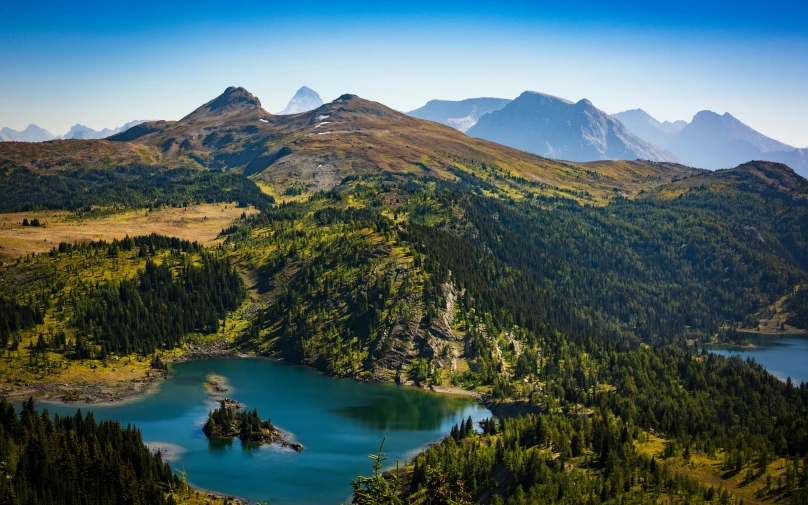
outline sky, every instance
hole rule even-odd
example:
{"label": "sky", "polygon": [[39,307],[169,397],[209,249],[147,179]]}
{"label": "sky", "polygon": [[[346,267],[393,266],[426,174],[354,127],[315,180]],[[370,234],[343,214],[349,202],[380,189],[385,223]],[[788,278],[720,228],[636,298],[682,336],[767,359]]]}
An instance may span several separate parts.
{"label": "sky", "polygon": [[689,119],[702,109],[729,113],[764,134],[800,148],[808,145],[808,2],[624,1],[491,1],[435,2],[291,1],[99,2],[0,1],[0,125],[20,130],[32,122],[60,136],[77,122],[96,129],[113,128],[135,119],[179,119],[234,84],[256,94],[269,112],[281,111],[300,85],[310,86],[327,102],[344,93],[353,93],[403,111],[415,109],[431,99],[461,99],[482,96],[513,98],[525,90],[540,91],[576,101],[586,97],[609,114],[640,107],[659,120]]}

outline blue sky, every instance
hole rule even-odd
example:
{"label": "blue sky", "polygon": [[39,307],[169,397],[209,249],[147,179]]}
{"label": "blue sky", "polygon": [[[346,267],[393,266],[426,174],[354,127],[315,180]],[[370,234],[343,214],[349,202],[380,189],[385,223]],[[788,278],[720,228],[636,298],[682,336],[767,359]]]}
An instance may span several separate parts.
{"label": "blue sky", "polygon": [[686,0],[666,3],[617,1],[487,2],[206,2],[121,2],[113,4],[77,1],[69,2],[36,2],[33,7],[10,1],[0,4],[0,125],[20,129],[32,122],[61,135],[76,122],[98,129],[118,126],[133,119],[178,119],[231,85],[241,85],[257,95],[270,113],[282,109],[297,88],[307,84],[328,101],[348,91],[404,111],[417,108],[431,98],[458,99],[480,96],[514,97],[524,90],[536,90],[575,100],[586,98],[609,113],[640,107],[661,120],[690,119],[700,109],[728,112],[767,135],[799,147],[808,145],[808,8],[798,2],[719,2]]}

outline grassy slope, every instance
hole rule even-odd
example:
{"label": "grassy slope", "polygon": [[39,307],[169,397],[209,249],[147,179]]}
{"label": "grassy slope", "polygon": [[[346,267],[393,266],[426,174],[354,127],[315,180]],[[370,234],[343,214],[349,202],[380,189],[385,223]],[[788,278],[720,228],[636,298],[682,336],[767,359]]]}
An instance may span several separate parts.
{"label": "grassy slope", "polygon": [[471,138],[449,127],[407,116],[377,103],[349,95],[307,113],[288,116],[273,116],[258,108],[231,117],[179,121],[163,131],[137,139],[135,143],[160,152],[162,158],[214,168],[228,168],[240,170],[280,194],[291,188],[298,188],[308,192],[335,187],[346,177],[384,173],[394,176],[414,175],[453,180],[463,173],[473,173],[493,183],[509,196],[517,196],[527,191],[539,194],[573,197],[589,203],[603,203],[618,193],[632,196],[645,189],[699,172],[679,165],[642,162],[600,162],[588,164],[575,164],[547,159],[482,140]]}
{"label": "grassy slope", "polygon": [[[225,204],[208,204],[194,205],[184,208],[165,207],[151,211],[145,210],[134,210],[88,215],[63,211],[40,211],[0,214],[0,260],[9,260],[32,253],[45,253],[62,242],[66,243],[119,239],[154,233],[176,237],[209,245],[213,244],[221,230],[244,213],[250,215],[258,212],[252,208],[238,208],[235,203]],[[35,218],[45,225],[37,227],[20,225],[24,218],[30,221]]]}

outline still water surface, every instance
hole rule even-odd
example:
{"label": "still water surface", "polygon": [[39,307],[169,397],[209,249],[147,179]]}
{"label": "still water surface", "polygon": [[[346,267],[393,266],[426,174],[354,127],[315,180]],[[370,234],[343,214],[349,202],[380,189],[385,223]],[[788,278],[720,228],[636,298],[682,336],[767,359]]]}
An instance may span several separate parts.
{"label": "still water surface", "polygon": [[711,352],[726,356],[738,355],[745,360],[750,357],[754,358],[757,362],[766,368],[770,373],[783,380],[790,376],[795,384],[802,382],[808,382],[808,336],[801,335],[776,336],[759,334],[746,334],[746,340],[758,347],[749,349],[741,349],[724,346],[710,346],[706,348]]}
{"label": "still water surface", "polygon": [[[274,504],[340,503],[349,501],[351,478],[370,474],[371,460],[366,456],[377,451],[383,438],[387,437],[384,448],[390,464],[412,458],[420,448],[448,433],[452,425],[469,416],[476,421],[489,416],[491,412],[467,398],[434,394],[410,388],[333,379],[309,369],[261,359],[219,359],[180,363],[174,367],[172,376],[163,382],[157,392],[142,399],[118,406],[92,407],[96,419],[111,419],[134,424],[142,430],[144,441],[175,444],[179,452],[169,456],[173,468],[185,467],[190,483],[200,488]],[[209,441],[201,431],[209,410],[215,406],[213,398],[202,386],[211,372],[225,377],[231,389],[225,395],[241,402],[249,409],[257,408],[262,419],[269,417],[276,426],[293,434],[294,440],[305,445],[302,454],[272,446],[242,446],[240,441]],[[76,406],[39,405],[52,413],[75,414]]]}

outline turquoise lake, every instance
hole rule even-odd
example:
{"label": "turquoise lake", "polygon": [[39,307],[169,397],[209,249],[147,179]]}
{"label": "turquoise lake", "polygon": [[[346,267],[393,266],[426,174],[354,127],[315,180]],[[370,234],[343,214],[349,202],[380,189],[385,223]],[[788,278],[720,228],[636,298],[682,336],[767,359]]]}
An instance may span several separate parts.
{"label": "turquoise lake", "polygon": [[777,336],[757,334],[747,334],[746,339],[757,347],[749,349],[742,349],[723,346],[710,346],[706,349],[714,353],[726,356],[739,355],[745,360],[751,357],[764,367],[773,375],[783,380],[790,376],[795,384],[802,382],[808,382],[808,336],[802,335]]}
{"label": "turquoise lake", "polygon": [[[468,398],[435,394],[415,389],[330,378],[310,369],[262,359],[216,359],[180,363],[174,366],[172,376],[162,382],[158,391],[139,400],[115,406],[65,405],[39,404],[53,413],[74,415],[77,408],[93,411],[96,419],[110,419],[134,424],[141,430],[146,443],[173,443],[179,451],[169,456],[172,468],[185,468],[190,483],[199,488],[272,504],[336,504],[349,501],[352,490],[349,482],[358,475],[371,473],[370,453],[375,453],[384,437],[388,465],[394,466],[396,461],[410,460],[423,447],[447,434],[453,425],[470,416],[476,421],[491,415],[489,411]],[[269,417],[276,426],[293,434],[293,439],[306,447],[301,453],[273,446],[242,446],[240,441],[209,441],[201,431],[209,410],[216,406],[213,396],[202,387],[210,373],[225,377],[231,390],[221,394],[237,400],[250,409],[257,408],[262,419]]]}

